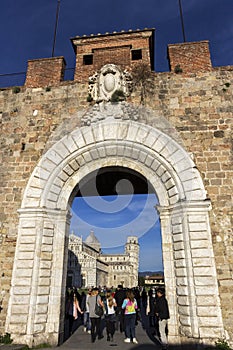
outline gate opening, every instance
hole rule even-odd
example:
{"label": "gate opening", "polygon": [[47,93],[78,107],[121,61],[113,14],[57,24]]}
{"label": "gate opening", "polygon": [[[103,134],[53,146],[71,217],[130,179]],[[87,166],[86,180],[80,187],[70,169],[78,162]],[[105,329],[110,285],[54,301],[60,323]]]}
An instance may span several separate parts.
{"label": "gate opening", "polygon": [[[118,275],[120,271],[114,271],[110,267],[110,273],[94,267],[96,264],[95,259],[99,259],[108,266],[119,261],[119,268],[124,276],[126,267],[126,260],[121,260],[128,251],[127,238],[136,236],[139,247],[137,285],[143,283],[145,277],[157,274],[163,275],[160,222],[156,207],[158,200],[154,189],[144,176],[133,170],[127,168],[114,166],[102,168],[89,174],[81,180],[74,190],[72,196],[73,201],[71,205],[72,213],[70,232],[70,248],[77,251],[77,257],[72,250],[69,255],[67,281],[68,287],[75,286],[79,288],[87,288],[93,286],[99,286],[115,287],[120,284]],[[120,281],[128,288],[129,281],[122,277]],[[88,252],[88,247],[93,249],[98,253]],[[91,259],[90,254],[96,256]],[[152,284],[156,282],[151,279]]]}

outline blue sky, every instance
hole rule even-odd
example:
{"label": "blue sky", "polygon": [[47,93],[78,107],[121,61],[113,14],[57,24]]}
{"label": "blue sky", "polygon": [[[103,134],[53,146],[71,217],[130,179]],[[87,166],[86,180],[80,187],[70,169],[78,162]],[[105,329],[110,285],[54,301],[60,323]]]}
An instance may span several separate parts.
{"label": "blue sky", "polygon": [[153,194],[140,194],[136,195],[125,195],[98,197],[76,197],[72,206],[72,211],[71,230],[77,235],[82,236],[84,241],[92,229],[99,240],[104,253],[123,253],[126,240],[128,235],[133,235],[138,236],[140,248],[140,263],[139,270],[144,271],[148,270],[153,271],[163,270],[161,246],[160,221],[155,206],[158,202],[157,197]]}
{"label": "blue sky", "polygon": [[[60,8],[55,51],[55,56],[64,56],[67,63],[67,68],[74,68],[75,58],[70,38],[79,35],[86,35],[133,29],[155,28],[155,71],[168,71],[167,52],[167,44],[178,43],[183,41],[178,0],[119,0],[115,1],[105,0],[91,0],[87,1],[67,0],[60,0]],[[0,45],[1,49],[0,62],[0,74],[19,72],[25,72],[27,68],[27,60],[31,59],[51,57],[52,51],[57,4],[57,0],[1,0],[0,7]],[[233,30],[233,22],[232,18],[233,0],[181,0],[184,22],[186,41],[210,40],[210,49],[213,66],[233,65],[233,52],[232,48]],[[22,85],[24,81],[24,76],[7,78],[0,77],[0,86],[13,85]]]}

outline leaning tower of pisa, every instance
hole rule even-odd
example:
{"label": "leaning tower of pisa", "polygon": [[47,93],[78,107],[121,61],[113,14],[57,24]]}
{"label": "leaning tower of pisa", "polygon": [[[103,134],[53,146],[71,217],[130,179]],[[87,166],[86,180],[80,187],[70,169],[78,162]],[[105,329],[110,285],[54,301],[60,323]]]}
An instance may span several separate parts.
{"label": "leaning tower of pisa", "polygon": [[130,269],[129,274],[130,285],[133,286],[137,286],[138,284],[138,279],[139,259],[139,247],[138,238],[135,236],[128,236],[127,238],[127,242],[125,246],[125,255],[126,253],[129,257],[129,265]]}

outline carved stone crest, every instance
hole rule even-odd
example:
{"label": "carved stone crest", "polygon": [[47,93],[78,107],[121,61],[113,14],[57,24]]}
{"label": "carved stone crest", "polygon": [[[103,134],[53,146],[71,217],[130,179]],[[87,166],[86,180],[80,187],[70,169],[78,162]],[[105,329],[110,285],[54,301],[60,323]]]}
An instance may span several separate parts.
{"label": "carved stone crest", "polygon": [[88,92],[92,99],[97,102],[104,101],[110,101],[113,94],[116,90],[121,90],[127,97],[131,91],[132,84],[132,80],[130,74],[125,70],[122,72],[120,68],[113,64],[106,64],[101,68],[99,72],[96,72],[93,76],[89,77],[89,87]]}

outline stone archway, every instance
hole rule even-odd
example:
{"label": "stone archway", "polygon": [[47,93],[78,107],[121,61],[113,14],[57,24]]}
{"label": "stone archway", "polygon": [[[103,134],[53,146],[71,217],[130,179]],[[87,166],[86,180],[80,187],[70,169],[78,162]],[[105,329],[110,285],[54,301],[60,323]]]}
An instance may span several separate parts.
{"label": "stone archway", "polygon": [[165,281],[171,314],[169,338],[171,342],[179,342],[183,336],[201,341],[223,337],[223,328],[208,213],[210,205],[199,173],[187,152],[169,136],[159,130],[137,122],[117,120],[110,118],[96,124],[76,129],[56,143],[44,154],[31,176],[25,191],[19,215],[19,227],[6,329],[17,342],[26,343],[30,346],[45,342],[57,345],[63,336],[64,306],[67,260],[67,249],[70,218],[69,209],[73,188],[89,173],[105,166],[120,166],[134,170],[147,178],[155,189],[160,204],[157,208],[160,214]]}

